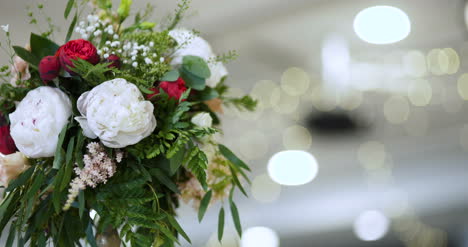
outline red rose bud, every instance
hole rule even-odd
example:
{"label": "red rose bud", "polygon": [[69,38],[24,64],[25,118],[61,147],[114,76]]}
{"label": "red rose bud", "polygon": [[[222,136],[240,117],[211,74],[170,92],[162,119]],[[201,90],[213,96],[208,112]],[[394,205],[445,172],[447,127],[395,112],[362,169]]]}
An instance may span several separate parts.
{"label": "red rose bud", "polygon": [[174,99],[179,100],[181,96],[187,89],[185,85],[185,81],[181,78],[180,77],[175,81],[171,82],[167,81],[160,82],[159,87],[149,89],[155,93],[147,95],[147,99],[149,99],[158,94],[159,94],[159,88],[163,89],[168,95],[169,97]]}
{"label": "red rose bud", "polygon": [[46,56],[40,61],[38,69],[39,69],[39,73],[41,78],[44,82],[50,81],[54,79],[59,75],[60,69],[60,65],[59,58],[54,56]]}
{"label": "red rose bud", "polygon": [[179,100],[181,96],[187,89],[185,85],[185,82],[180,76],[176,81],[172,82],[166,81],[160,82],[159,87],[160,88],[164,90],[169,96],[171,98],[175,98],[173,99]]}
{"label": "red rose bud", "polygon": [[4,156],[5,155],[11,154],[17,151],[16,145],[15,144],[10,134],[10,127],[7,125],[0,127],[0,154],[1,152]]}
{"label": "red rose bud", "polygon": [[97,55],[97,50],[91,42],[81,39],[76,40],[72,40],[68,42],[59,49],[55,55],[59,57],[61,65],[67,72],[73,74],[70,68],[73,68],[73,60],[80,59],[86,60],[88,62],[94,65],[98,63],[100,59],[98,53]]}
{"label": "red rose bud", "polygon": [[107,67],[111,68],[115,68],[120,69],[121,65],[121,61],[119,56],[113,54],[109,56],[105,61],[105,62],[112,63]]}

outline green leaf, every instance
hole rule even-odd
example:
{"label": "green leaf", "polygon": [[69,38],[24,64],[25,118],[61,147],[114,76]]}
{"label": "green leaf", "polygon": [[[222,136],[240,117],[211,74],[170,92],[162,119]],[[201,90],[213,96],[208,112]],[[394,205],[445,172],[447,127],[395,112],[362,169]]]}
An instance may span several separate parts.
{"label": "green leaf", "polygon": [[19,175],[20,176],[11,182],[6,190],[6,192],[8,192],[12,191],[17,188],[24,185],[31,177],[34,171],[34,167],[31,167],[25,171]]}
{"label": "green leaf", "polygon": [[53,164],[53,168],[55,169],[59,169],[61,166],[63,162],[63,155],[64,151],[63,151],[62,147],[65,137],[68,128],[68,124],[62,128],[61,132],[60,132],[54,159]]}
{"label": "green leaf", "polygon": [[70,39],[73,33],[73,31],[76,25],[78,18],[78,11],[76,11],[73,19],[72,20],[68,29],[66,37],[65,42],[68,42]]}
{"label": "green leaf", "polygon": [[197,76],[192,73],[184,68],[185,67],[182,67],[179,72],[180,72],[180,76],[183,78],[187,85],[189,87],[199,91],[204,90],[206,86],[205,79]]}
{"label": "green leaf", "polygon": [[13,246],[13,243],[16,235],[16,231],[15,229],[11,229],[15,227],[13,222],[12,225],[10,227],[10,231],[8,235],[7,241],[6,242],[5,247],[9,247]]}
{"label": "green leaf", "polygon": [[251,171],[249,167],[241,160],[230,150],[225,146],[221,144],[219,144],[219,149],[222,155],[235,165],[248,171]]}
{"label": "green leaf", "polygon": [[211,200],[212,195],[212,191],[210,190],[209,190],[202,199],[200,203],[200,205],[198,213],[198,218],[199,222],[201,222],[205,214],[209,204]]}
{"label": "green leaf", "polygon": [[92,247],[98,247],[96,243],[96,242],[93,231],[92,226],[92,221],[90,221],[87,227],[86,232],[86,236],[87,240]]}
{"label": "green leaf", "polygon": [[165,174],[159,169],[158,168],[154,168],[150,170],[150,173],[155,176],[158,180],[160,182],[166,186],[168,188],[175,193],[179,194],[180,192],[177,186],[172,180],[172,179]]}
{"label": "green leaf", "polygon": [[132,0],[121,0],[119,7],[117,11],[121,24],[129,15],[132,3]]}
{"label": "green leaf", "polygon": [[166,216],[171,225],[176,229],[179,234],[187,240],[187,242],[191,243],[191,241],[187,234],[186,234],[182,228],[176,220],[172,215],[167,214]]}
{"label": "green leaf", "polygon": [[173,235],[171,231],[166,228],[165,226],[161,225],[159,225],[159,230],[167,237],[171,240],[179,244],[180,244],[177,238]]}
{"label": "green leaf", "polygon": [[175,153],[175,154],[170,160],[170,174],[171,176],[175,174],[182,164],[184,156],[184,154],[186,150],[184,149],[180,149],[179,151]]}
{"label": "green leaf", "polygon": [[155,92],[146,88],[146,87],[140,85],[139,88],[142,93],[147,94],[154,94]]}
{"label": "green leaf", "polygon": [[235,227],[237,232],[238,232],[239,236],[242,236],[242,229],[239,214],[236,204],[235,205],[234,201],[230,200],[230,204],[231,212]]}
{"label": "green leaf", "polygon": [[50,40],[37,34],[31,33],[30,37],[31,53],[40,59],[41,59],[46,56],[50,56],[55,54],[59,47],[57,44]]}
{"label": "green leaf", "polygon": [[239,180],[233,168],[231,166],[230,168],[233,180],[235,184],[246,197],[248,197],[248,196],[242,185]]}
{"label": "green leaf", "polygon": [[13,48],[16,54],[17,55],[24,60],[30,64],[33,68],[37,70],[38,69],[38,65],[40,61],[40,59],[24,48],[22,47],[17,46],[13,46]]}
{"label": "green leaf", "polygon": [[199,94],[199,100],[203,101],[210,100],[216,98],[220,97],[219,96],[218,92],[215,89],[207,87]]}
{"label": "green leaf", "polygon": [[65,19],[67,19],[72,8],[74,4],[74,0],[68,0],[64,14]]}
{"label": "green leaf", "polygon": [[85,205],[85,201],[84,192],[83,190],[80,190],[78,195],[79,209],[79,217],[82,218],[84,210]]}
{"label": "green leaf", "polygon": [[163,81],[168,81],[173,82],[171,81],[176,81],[179,77],[180,76],[178,71],[176,70],[173,70],[169,71],[165,74],[164,75],[160,80]]}
{"label": "green leaf", "polygon": [[221,242],[223,235],[224,231],[225,219],[225,212],[223,206],[220,210],[218,218],[218,238],[219,242]]}
{"label": "green leaf", "polygon": [[73,169],[72,157],[74,150],[74,144],[75,136],[71,137],[73,138],[70,138],[67,148],[66,156],[65,161],[65,168],[61,182],[59,188],[61,190],[65,189],[68,185],[71,179],[71,177]]}
{"label": "green leaf", "polygon": [[198,77],[205,79],[210,78],[211,74],[210,70],[207,64],[201,57],[188,55],[183,57],[182,67],[188,71],[189,72]]}
{"label": "green leaf", "polygon": [[36,173],[38,174],[34,177],[33,182],[28,191],[24,197],[25,198],[31,198],[36,195],[40,188],[45,178],[45,174],[41,171]]}

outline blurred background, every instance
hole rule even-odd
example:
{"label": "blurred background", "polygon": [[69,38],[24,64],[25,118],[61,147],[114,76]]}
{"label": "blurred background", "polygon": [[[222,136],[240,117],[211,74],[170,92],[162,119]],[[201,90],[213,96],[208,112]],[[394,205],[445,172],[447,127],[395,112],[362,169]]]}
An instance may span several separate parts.
{"label": "blurred background", "polygon": [[[222,247],[299,247],[310,246],[345,247],[363,246],[468,247],[468,113],[468,52],[467,3],[463,0],[254,0],[192,0],[192,10],[181,26],[198,29],[218,53],[236,50],[240,58],[227,65],[232,95],[251,93],[259,102],[259,109],[254,113],[239,112],[235,109],[224,108],[224,142],[253,167],[249,199],[240,196],[237,200],[244,229],[243,239],[237,238],[231,221],[221,244],[216,240],[218,204],[210,210],[202,223],[198,224],[196,213],[190,206],[181,206],[178,217],[193,240],[193,246]],[[44,2],[44,11],[61,30],[54,38],[62,41],[68,25],[62,19],[66,0],[0,0],[0,24],[9,24],[14,45],[25,45],[31,31],[38,32],[37,27],[29,24],[28,12],[32,10],[41,25],[46,23],[36,6]],[[161,20],[176,7],[176,2],[168,0],[151,1],[134,0],[135,7],[143,9],[148,1],[156,6],[154,20]],[[8,58],[0,57],[1,64],[6,64]]]}

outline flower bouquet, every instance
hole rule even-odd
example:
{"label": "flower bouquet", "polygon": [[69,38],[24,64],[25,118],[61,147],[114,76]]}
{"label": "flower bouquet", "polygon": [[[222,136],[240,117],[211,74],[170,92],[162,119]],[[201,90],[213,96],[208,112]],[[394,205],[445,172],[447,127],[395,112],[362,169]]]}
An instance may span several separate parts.
{"label": "flower bouquet", "polygon": [[[82,246],[83,242],[93,246],[175,246],[180,236],[191,241],[176,220],[176,209],[181,201],[192,203],[198,210],[198,219],[202,219],[209,205],[220,201],[218,239],[222,238],[225,219],[225,206],[230,210],[237,230],[241,234],[239,215],[233,196],[237,188],[246,195],[242,181],[248,182],[249,167],[218,141],[220,120],[218,114],[222,113],[222,104],[244,110],[254,110],[256,103],[251,97],[228,98],[225,80],[228,73],[223,64],[236,56],[234,51],[217,57],[209,44],[194,31],[176,28],[188,8],[188,1],[182,1],[165,25],[150,22],[152,6],[148,6],[143,12],[134,13],[134,22],[129,21],[131,0],[122,0],[118,8],[113,8],[111,0],[68,0],[64,14],[65,19],[72,20],[64,43],[53,42],[54,26],[47,17],[50,29],[40,34],[32,33],[27,47],[11,46],[9,25],[1,26],[6,35],[6,43],[0,44],[12,63],[0,69],[0,105],[1,115],[0,140],[0,183],[5,189],[0,208],[0,229],[4,230],[10,222],[7,240],[7,247],[15,242],[20,246]],[[91,6],[90,14],[82,18],[83,8]],[[33,24],[37,23],[32,10],[29,15]],[[71,40],[73,33],[78,33],[80,39]]]}

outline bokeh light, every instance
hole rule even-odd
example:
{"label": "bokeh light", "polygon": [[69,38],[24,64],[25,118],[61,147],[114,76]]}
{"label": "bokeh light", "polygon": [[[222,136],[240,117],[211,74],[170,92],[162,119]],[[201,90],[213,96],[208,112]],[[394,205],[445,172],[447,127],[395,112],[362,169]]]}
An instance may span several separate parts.
{"label": "bokeh light", "polygon": [[256,82],[250,94],[254,99],[258,100],[258,107],[261,108],[265,109],[271,107],[270,99],[271,99],[274,90],[278,87],[277,83],[274,82],[269,80],[263,80]]}
{"label": "bokeh light", "polygon": [[342,95],[340,101],[339,106],[343,109],[350,111],[357,109],[362,103],[363,101],[363,94],[361,91],[352,89],[345,93],[347,94]]}
{"label": "bokeh light", "polygon": [[309,153],[304,151],[294,150],[288,150],[279,152],[272,156],[268,163],[268,173],[272,180],[282,185],[292,186],[296,186],[305,184],[311,182],[316,176],[318,172],[318,164],[315,158]]}
{"label": "bokeh light", "polygon": [[411,28],[411,23],[407,14],[401,10],[397,8],[389,6],[375,6],[363,10],[356,15],[354,22],[354,29],[357,35],[363,40],[369,43],[376,44],[388,44],[397,42],[403,40],[410,34]]}
{"label": "bokeh light", "polygon": [[295,96],[291,96],[284,91],[280,88],[275,88],[272,93],[272,97],[270,98],[270,102],[272,106],[274,111],[281,114],[289,114],[295,112],[299,104],[300,97]]}
{"label": "bokeh light", "polygon": [[424,53],[420,51],[416,50],[412,50],[414,51],[410,51],[403,56],[402,63],[403,68],[406,74],[413,77],[421,77],[425,75],[426,75],[427,71],[426,58]]}
{"label": "bokeh light", "polygon": [[366,211],[360,214],[354,223],[354,232],[358,238],[364,241],[375,241],[380,239],[384,237],[387,233],[389,229],[390,225],[390,221],[382,212],[375,210],[369,210],[371,211]]}
{"label": "bokeh light", "polygon": [[286,149],[293,150],[305,150],[310,148],[312,142],[312,138],[310,132],[305,128],[301,126],[297,125],[294,125],[289,127],[284,131],[283,136],[283,144]]}
{"label": "bokeh light", "polygon": [[267,153],[268,149],[268,142],[267,137],[263,133],[259,131],[252,130],[244,133],[239,140],[240,152],[244,157],[250,160],[260,159]]}
{"label": "bokeh light", "polygon": [[210,237],[206,245],[206,247],[238,247],[239,245],[240,240],[236,232],[232,228],[228,227],[224,230],[223,239],[222,237],[221,243],[218,239],[217,231],[213,232]]}
{"label": "bokeh light", "polygon": [[457,52],[452,48],[444,48],[442,51],[444,52],[448,59],[448,65],[446,73],[450,75],[454,74],[458,72],[460,67],[460,58]]}
{"label": "bokeh light", "polygon": [[369,169],[376,169],[382,167],[386,159],[386,153],[384,144],[376,141],[369,141],[360,145],[360,146],[357,153],[359,162],[366,168]]}
{"label": "bokeh light", "polygon": [[408,86],[408,97],[411,103],[415,106],[425,106],[429,104],[431,100],[432,96],[432,88],[428,81],[424,79],[416,79],[411,82]]}
{"label": "bokeh light", "polygon": [[287,69],[283,74],[281,80],[281,86],[284,91],[288,94],[292,96],[298,96],[302,95],[306,92],[309,87],[310,83],[310,78],[308,74],[303,70],[299,68],[295,67],[294,67]]}
{"label": "bokeh light", "polygon": [[326,112],[334,110],[337,106],[339,102],[335,92],[334,94],[328,92],[327,93],[321,85],[318,85],[313,88],[311,96],[312,103],[314,107],[320,111]]}
{"label": "bokeh light", "polygon": [[410,109],[408,101],[403,97],[401,96],[391,96],[384,104],[384,115],[388,122],[389,122],[393,124],[401,124],[405,122],[408,118],[410,113]]}
{"label": "bokeh light", "polygon": [[243,234],[240,243],[240,247],[279,247],[280,245],[280,241],[278,236],[276,232],[269,228],[265,227],[251,227],[246,230]]}
{"label": "bokeh light", "polygon": [[413,110],[408,120],[405,124],[405,129],[410,136],[422,136],[426,135],[429,128],[430,123],[428,113],[423,109],[417,109]]}
{"label": "bokeh light", "polygon": [[268,175],[269,174],[263,174],[256,177],[252,180],[251,189],[251,193],[253,197],[254,198],[258,201],[265,203],[270,203],[276,201],[279,197],[281,193],[281,185],[278,185],[280,184],[274,182]]}
{"label": "bokeh light", "polygon": [[445,50],[440,49],[436,48],[438,49],[433,49],[428,52],[427,57],[427,63],[429,71],[433,74],[439,76],[448,73],[449,67],[449,58],[445,52],[443,51]]}
{"label": "bokeh light", "polygon": [[468,100],[468,73],[465,73],[460,76],[457,83],[458,92],[462,99],[464,100]]}

